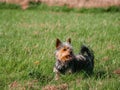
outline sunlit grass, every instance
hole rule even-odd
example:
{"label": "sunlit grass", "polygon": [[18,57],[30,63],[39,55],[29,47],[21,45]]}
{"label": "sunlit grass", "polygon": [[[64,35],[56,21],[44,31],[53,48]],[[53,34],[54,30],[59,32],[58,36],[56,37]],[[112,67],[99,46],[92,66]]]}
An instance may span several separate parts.
{"label": "sunlit grass", "polygon": [[[10,10],[4,9],[6,10],[0,10],[0,90],[12,88],[11,83],[16,82],[20,84],[19,88],[25,88],[29,89],[29,84],[26,83],[32,82],[33,88],[31,89],[37,89],[49,84],[52,85],[56,84],[57,85],[64,83],[68,83],[69,89],[73,90],[83,90],[87,89],[98,90],[104,90],[108,89],[110,90],[116,88],[117,90],[119,89],[120,77],[112,72],[120,67],[120,61],[119,63],[120,55],[120,38],[119,40],[120,34],[120,13],[86,13],[62,12],[58,12],[34,10],[28,10],[24,11],[15,9],[14,10]],[[74,51],[77,55],[80,49],[80,45],[85,44],[89,45],[93,49],[95,56],[95,67],[93,76],[88,77],[82,72],[77,74],[61,76],[61,80],[57,81],[54,81],[54,77],[53,68],[55,61],[54,53],[55,49],[55,44],[56,38],[59,38],[63,41],[70,37],[72,39],[72,43]],[[38,80],[39,81],[34,83],[34,80]]]}

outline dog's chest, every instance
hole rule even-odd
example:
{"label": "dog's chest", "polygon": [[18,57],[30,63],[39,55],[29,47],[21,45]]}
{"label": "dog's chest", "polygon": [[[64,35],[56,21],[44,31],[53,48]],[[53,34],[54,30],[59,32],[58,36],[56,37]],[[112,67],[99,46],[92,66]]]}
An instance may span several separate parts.
{"label": "dog's chest", "polygon": [[58,61],[56,63],[56,68],[60,71],[58,72],[65,73],[70,72],[72,64],[71,60],[70,62],[63,62],[65,63]]}

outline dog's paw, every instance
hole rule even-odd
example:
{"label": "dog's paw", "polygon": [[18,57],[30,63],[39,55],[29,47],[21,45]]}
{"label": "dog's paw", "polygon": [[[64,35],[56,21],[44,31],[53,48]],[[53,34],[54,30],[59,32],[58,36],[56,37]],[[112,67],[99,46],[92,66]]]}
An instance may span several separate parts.
{"label": "dog's paw", "polygon": [[87,59],[82,55],[78,55],[75,57],[79,60],[81,60],[85,61]]}
{"label": "dog's paw", "polygon": [[59,77],[55,77],[56,82],[58,79],[59,81]]}

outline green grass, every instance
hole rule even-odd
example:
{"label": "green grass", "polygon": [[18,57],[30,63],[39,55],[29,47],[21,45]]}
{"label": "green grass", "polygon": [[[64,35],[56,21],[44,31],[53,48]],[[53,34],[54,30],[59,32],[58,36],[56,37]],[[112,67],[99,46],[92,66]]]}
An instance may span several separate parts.
{"label": "green grass", "polygon": [[[59,85],[64,83],[68,83],[69,90],[89,90],[87,89],[94,90],[119,90],[120,79],[119,75],[113,74],[113,71],[120,68],[120,37],[120,12],[98,13],[87,13],[65,12],[61,12],[63,11],[58,12],[50,10],[29,9],[24,11],[19,9],[0,9],[0,90],[5,90],[12,89],[16,88],[16,90],[20,90],[22,88],[26,88],[29,90],[39,90],[43,87],[47,85]],[[72,44],[74,48],[74,52],[77,54],[79,51],[80,45],[84,44],[88,45],[93,49],[95,56],[95,63],[94,74],[90,76],[87,76],[82,72],[70,75],[62,75],[60,81],[55,81],[54,78],[53,68],[55,61],[54,53],[55,49],[55,44],[56,38],[60,38],[63,41],[70,37],[72,38]],[[16,81],[18,85],[12,86],[11,84]],[[32,86],[30,87],[29,83],[32,83]],[[38,80],[38,82],[34,82],[34,80]]]}

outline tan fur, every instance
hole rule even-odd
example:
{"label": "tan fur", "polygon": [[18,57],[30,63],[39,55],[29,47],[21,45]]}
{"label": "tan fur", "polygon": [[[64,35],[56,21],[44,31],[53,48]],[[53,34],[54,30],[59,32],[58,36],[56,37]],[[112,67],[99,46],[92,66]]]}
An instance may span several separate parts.
{"label": "tan fur", "polygon": [[56,55],[58,58],[58,59],[63,61],[64,62],[71,59],[73,57],[70,55],[71,49],[70,51],[69,47],[64,47],[60,49],[56,54]]}

